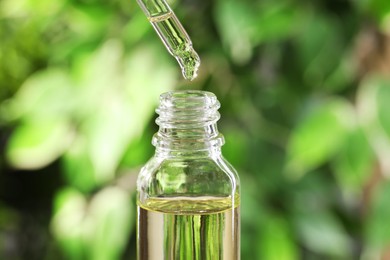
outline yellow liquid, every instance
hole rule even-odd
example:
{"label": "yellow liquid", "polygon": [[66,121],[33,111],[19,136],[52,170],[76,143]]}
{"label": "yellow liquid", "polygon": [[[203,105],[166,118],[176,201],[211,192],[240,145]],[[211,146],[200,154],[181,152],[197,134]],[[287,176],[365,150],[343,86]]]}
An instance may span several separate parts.
{"label": "yellow liquid", "polygon": [[143,205],[138,205],[138,260],[240,260],[239,234],[240,230],[239,219],[239,205],[232,207],[231,198],[221,198],[205,197],[203,198],[161,198],[149,200]]}
{"label": "yellow liquid", "polygon": [[192,47],[192,43],[188,35],[177,18],[173,12],[166,13],[160,14],[156,16],[149,17],[149,20],[160,37],[164,43],[170,54],[174,56],[178,62],[182,70],[183,76],[187,79],[192,80],[197,77],[197,72],[200,65],[200,59],[198,55]]}

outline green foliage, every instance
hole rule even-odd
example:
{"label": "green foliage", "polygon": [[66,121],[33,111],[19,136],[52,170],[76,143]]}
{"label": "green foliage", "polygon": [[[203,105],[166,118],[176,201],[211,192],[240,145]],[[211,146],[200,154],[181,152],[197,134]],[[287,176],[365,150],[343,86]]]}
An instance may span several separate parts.
{"label": "green foliage", "polygon": [[379,252],[385,248],[386,248],[390,241],[390,228],[388,224],[388,220],[390,216],[390,210],[388,206],[388,201],[390,194],[390,185],[388,180],[387,182],[383,183],[374,194],[372,207],[370,210],[365,227],[366,238],[369,246],[373,248]]}
{"label": "green foliage", "polygon": [[289,260],[298,258],[298,252],[297,245],[293,243],[293,238],[292,234],[291,229],[285,219],[276,216],[268,217],[267,223],[260,232],[260,236],[259,240],[260,244],[258,248],[258,255],[262,259],[268,259],[273,260],[282,259]]}
{"label": "green foliage", "polygon": [[134,221],[134,208],[127,192],[115,187],[107,187],[98,193],[88,202],[82,194],[70,188],[60,191],[57,196],[55,203],[55,210],[51,226],[54,235],[58,240],[61,246],[69,259],[119,259],[127,243],[127,240],[132,227],[131,223]]}
{"label": "green foliage", "polygon": [[340,152],[335,159],[333,164],[335,176],[340,186],[343,187],[343,191],[350,193],[354,196],[361,194],[366,183],[368,183],[370,176],[374,167],[375,157],[372,149],[365,135],[361,128],[356,128],[347,137],[343,146]]}
{"label": "green foliage", "polygon": [[[135,206],[131,197],[134,193],[136,173],[154,151],[150,141],[156,129],[153,118],[159,94],[172,89],[201,89],[215,92],[222,104],[220,130],[225,136],[224,154],[238,170],[242,181],[242,232],[241,237],[242,259],[378,259],[388,247],[390,239],[388,220],[390,157],[390,78],[375,67],[390,67],[384,51],[389,35],[389,0],[342,1],[248,0],[173,1],[175,11],[187,30],[202,60],[199,78],[192,83],[180,81],[180,71],[174,59],[168,54],[135,1],[115,0],[100,1],[92,0],[1,0],[0,8],[0,259],[21,259],[20,251],[3,245],[24,246],[26,212],[36,209],[35,216],[45,215],[46,246],[39,255],[46,259],[133,259],[135,254]],[[374,66],[364,66],[364,51],[355,45],[378,51],[378,57],[369,57]],[[56,179],[54,188],[47,184],[48,175]],[[35,197],[39,190],[46,191],[44,199]],[[45,238],[44,231],[40,230],[36,237]],[[53,201],[54,211],[46,210]],[[371,43],[382,42],[378,49]],[[28,182],[35,175],[38,182]]]}
{"label": "green foliage", "polygon": [[232,58],[236,63],[241,64],[246,63],[253,55],[253,49],[259,44],[283,39],[289,37],[301,26],[302,20],[300,16],[305,13],[298,7],[287,1],[266,1],[262,3],[249,4],[244,1],[221,1],[217,1],[215,16],[217,27],[221,35],[221,39],[223,43],[228,50]]}
{"label": "green foliage", "polygon": [[68,132],[69,128],[66,123],[53,121],[54,122],[45,122],[33,123],[31,122],[19,125],[19,126],[14,132],[11,139],[9,141],[8,149],[7,153],[10,164],[21,167],[21,168],[32,169],[40,168],[45,166],[52,162],[60,156],[69,144],[69,136]]}
{"label": "green foliage", "polygon": [[288,160],[287,165],[287,170],[292,177],[297,177],[319,166],[330,159],[340,148],[344,142],[351,126],[354,122],[350,119],[354,117],[352,110],[346,101],[340,100],[330,100],[316,109],[308,116],[303,120],[293,132],[287,147]]}
{"label": "green foliage", "polygon": [[378,118],[379,122],[388,136],[390,137],[390,116],[388,112],[390,108],[389,97],[390,99],[390,82],[386,80],[381,80],[378,87],[377,94],[377,102]]}

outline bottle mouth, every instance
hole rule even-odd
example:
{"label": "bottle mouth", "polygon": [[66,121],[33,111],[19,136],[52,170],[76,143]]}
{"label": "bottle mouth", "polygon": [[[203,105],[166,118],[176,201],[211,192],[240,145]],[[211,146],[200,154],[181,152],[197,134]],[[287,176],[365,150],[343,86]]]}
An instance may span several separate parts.
{"label": "bottle mouth", "polygon": [[197,90],[184,90],[182,91],[172,91],[164,93],[160,95],[160,104],[157,110],[158,112],[164,110],[183,110],[181,109],[190,110],[202,110],[209,109],[218,110],[220,106],[219,102],[214,94],[210,92]]}
{"label": "bottle mouth", "polygon": [[220,103],[215,95],[211,92],[195,90],[186,90],[182,91],[173,91],[164,93],[160,95],[160,100],[159,107],[155,110],[159,116],[156,121],[157,125],[167,128],[189,128],[199,126],[205,126],[216,123],[220,117],[218,110],[220,107]]}

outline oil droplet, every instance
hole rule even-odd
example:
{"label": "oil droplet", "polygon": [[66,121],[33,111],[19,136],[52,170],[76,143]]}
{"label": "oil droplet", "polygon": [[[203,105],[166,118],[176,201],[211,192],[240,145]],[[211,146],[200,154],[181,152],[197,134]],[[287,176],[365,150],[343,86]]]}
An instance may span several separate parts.
{"label": "oil droplet", "polygon": [[176,58],[181,68],[182,72],[184,78],[188,80],[194,80],[197,76],[198,71],[200,64],[200,59],[198,55],[192,47],[185,51],[178,53],[176,53]]}

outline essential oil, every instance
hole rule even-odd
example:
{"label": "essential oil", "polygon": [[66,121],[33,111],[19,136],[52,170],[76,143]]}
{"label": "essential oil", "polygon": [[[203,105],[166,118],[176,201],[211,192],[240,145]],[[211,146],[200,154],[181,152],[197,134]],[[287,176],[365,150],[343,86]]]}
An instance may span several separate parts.
{"label": "essential oil", "polygon": [[147,202],[147,206],[141,205],[138,206],[139,221],[139,236],[141,239],[138,245],[139,259],[144,260],[176,259],[189,260],[212,260],[216,259],[227,260],[232,260],[239,259],[239,244],[235,241],[239,241],[239,206],[231,207],[232,203],[231,198],[215,198],[211,197],[197,198],[180,198],[157,199],[153,199]]}

